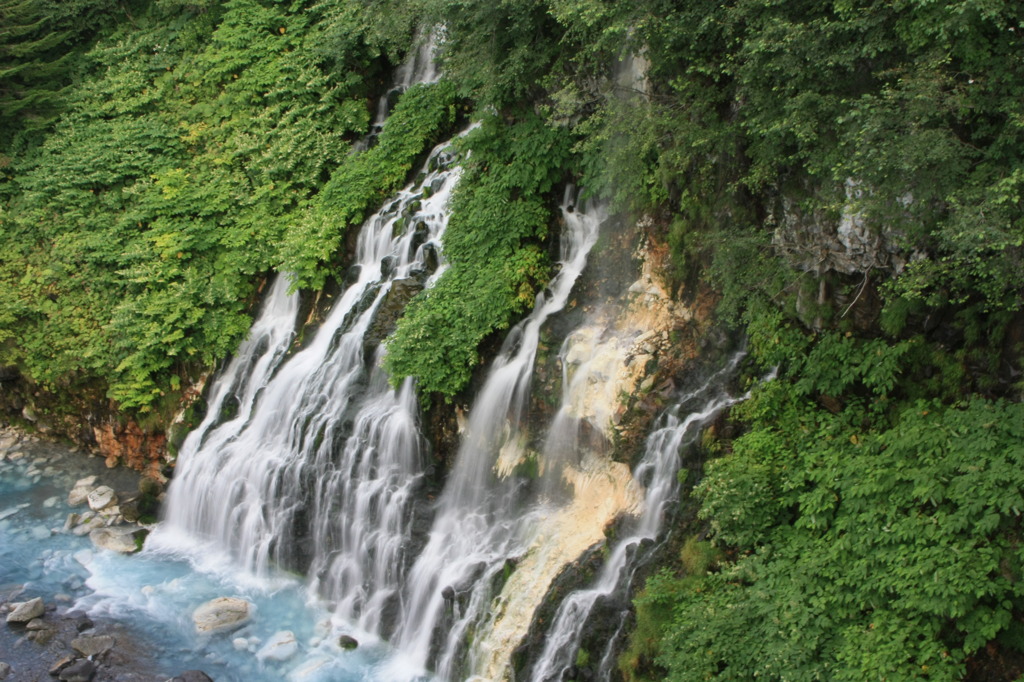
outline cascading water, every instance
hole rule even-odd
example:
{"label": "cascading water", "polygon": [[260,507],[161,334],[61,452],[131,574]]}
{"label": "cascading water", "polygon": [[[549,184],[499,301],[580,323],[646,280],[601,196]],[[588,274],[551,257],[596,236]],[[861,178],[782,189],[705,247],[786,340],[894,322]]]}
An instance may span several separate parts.
{"label": "cascading water", "polygon": [[[447,222],[446,205],[460,173],[444,144],[431,152],[423,182],[406,190],[366,222],[359,236],[354,281],[340,296],[310,343],[272,371],[287,343],[258,343],[255,332],[247,345],[264,352],[254,364],[269,369],[257,386],[237,383],[246,370],[225,373],[214,390],[215,397],[233,390],[242,396],[238,416],[217,426],[215,414],[190,436],[180,454],[176,477],[170,489],[164,537],[180,532],[208,540],[215,547],[227,549],[251,571],[265,575],[273,564],[308,564],[313,585],[341,598],[337,605],[338,616],[378,635],[386,603],[401,584],[414,490],[422,470],[414,393],[408,383],[395,392],[376,366],[375,345],[386,333],[383,311],[390,305],[398,306],[441,274],[437,262],[440,239]],[[269,305],[257,324],[292,328]]]}
{"label": "cascading water", "polygon": [[[744,353],[740,352],[733,355],[727,365],[712,375],[701,387],[679,399],[674,407],[661,416],[659,426],[648,437],[643,456],[634,471],[634,479],[646,487],[642,513],[628,528],[628,534],[617,542],[592,586],[571,593],[560,604],[552,624],[547,631],[543,650],[528,678],[533,682],[559,681],[571,671],[587,620],[598,601],[611,595],[625,593],[631,585],[637,565],[636,556],[641,543],[658,537],[669,505],[677,497],[679,486],[677,478],[680,452],[698,438],[702,429],[722,410],[744,398],[729,396],[727,385]],[[598,663],[596,680],[610,680],[617,637],[622,632],[618,632],[607,643]]]}
{"label": "cascading water", "polygon": [[525,437],[524,411],[542,326],[550,316],[563,309],[596,241],[603,214],[574,211],[569,189],[562,208],[565,227],[561,242],[561,268],[545,293],[539,295],[533,312],[510,332],[470,412],[468,425],[452,471],[444,487],[428,543],[409,573],[402,619],[395,640],[397,645],[423,666],[432,661],[440,678],[451,679],[463,669],[474,668],[473,652],[464,657],[465,637],[485,620],[494,584],[510,560],[522,553],[529,543],[533,515],[516,496],[521,483],[514,477],[496,475],[495,466],[505,450],[518,448]]}

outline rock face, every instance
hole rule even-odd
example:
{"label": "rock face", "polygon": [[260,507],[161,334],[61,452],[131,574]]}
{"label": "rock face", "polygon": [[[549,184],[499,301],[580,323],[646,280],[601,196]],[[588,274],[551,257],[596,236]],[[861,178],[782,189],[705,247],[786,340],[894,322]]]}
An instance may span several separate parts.
{"label": "rock face", "polygon": [[105,457],[108,467],[116,466],[119,461],[131,468],[145,473],[159,479],[161,477],[160,470],[166,450],[166,436],[159,433],[154,434],[145,432],[135,421],[129,421],[125,426],[109,421],[93,428],[93,435],[101,455]]}
{"label": "rock face", "polygon": [[827,271],[849,274],[862,273],[875,269],[897,274],[906,266],[909,255],[897,246],[898,236],[888,229],[870,225],[855,205],[868,190],[854,180],[848,179],[844,188],[846,202],[840,216],[829,215],[825,210],[803,211],[798,202],[790,199],[783,199],[775,213],[776,228],[773,237],[774,246],[795,268],[820,275]]}
{"label": "rock face", "polygon": [[196,609],[193,613],[193,619],[197,631],[202,634],[207,634],[227,631],[240,626],[249,620],[251,613],[251,605],[246,601],[241,599],[228,597],[220,597],[205,603]]}
{"label": "rock face", "polygon": [[27,623],[43,615],[45,608],[42,598],[38,597],[28,601],[11,603],[11,611],[7,614],[6,623]]}

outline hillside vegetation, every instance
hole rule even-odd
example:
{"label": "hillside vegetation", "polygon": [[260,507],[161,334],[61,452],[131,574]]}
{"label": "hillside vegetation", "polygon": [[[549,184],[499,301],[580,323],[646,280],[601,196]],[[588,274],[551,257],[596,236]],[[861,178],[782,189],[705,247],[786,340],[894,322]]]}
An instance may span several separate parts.
{"label": "hillside vegetation", "polygon": [[[423,394],[452,399],[465,389],[485,341],[521,316],[550,276],[549,240],[559,186],[570,179],[632,216],[651,215],[656,237],[669,243],[682,296],[703,280],[721,292],[720,320],[748,337],[757,375],[773,366],[779,373],[730,417],[736,439],[708,440],[706,474],[683,504],[700,510],[681,555],[658,573],[637,600],[637,628],[620,665],[626,679],[1015,679],[1024,672],[1023,433],[1020,383],[1024,273],[1024,7],[1015,2],[692,0],[308,0],[0,0],[0,365],[17,369],[30,392],[61,396],[96,390],[125,414],[165,413],[194,378],[232,352],[246,332],[262,282],[274,270],[294,273],[297,286],[317,290],[346,271],[346,236],[414,171],[426,151],[475,119],[483,123],[456,143],[465,165],[444,247],[450,267],[435,287],[414,299],[388,343],[387,365],[394,377],[416,376]],[[395,66],[432,29],[440,36],[441,82],[412,87],[399,96],[374,146],[360,146]],[[617,76],[632,58],[645,66],[642,83]]]}

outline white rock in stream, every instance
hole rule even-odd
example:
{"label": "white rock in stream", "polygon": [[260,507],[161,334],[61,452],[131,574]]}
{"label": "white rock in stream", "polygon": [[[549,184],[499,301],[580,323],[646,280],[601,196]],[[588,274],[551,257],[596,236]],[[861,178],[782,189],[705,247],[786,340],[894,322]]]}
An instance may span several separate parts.
{"label": "white rock in stream", "polygon": [[213,633],[232,629],[241,625],[250,619],[251,603],[241,599],[228,597],[220,597],[207,602],[198,607],[193,613],[193,619],[196,629],[200,633]]}
{"label": "white rock in stream", "polygon": [[265,645],[256,654],[257,658],[261,660],[284,661],[294,656],[298,651],[298,643],[292,631],[279,631],[271,636]]}
{"label": "white rock in stream", "polygon": [[85,478],[79,479],[75,484],[73,488],[69,493],[68,498],[68,502],[69,506],[77,506],[85,503],[88,495],[96,486],[97,477],[94,475]]}
{"label": "white rock in stream", "polygon": [[90,508],[94,511],[99,511],[111,506],[117,504],[117,499],[115,491],[107,486],[100,486],[88,493],[87,500]]}

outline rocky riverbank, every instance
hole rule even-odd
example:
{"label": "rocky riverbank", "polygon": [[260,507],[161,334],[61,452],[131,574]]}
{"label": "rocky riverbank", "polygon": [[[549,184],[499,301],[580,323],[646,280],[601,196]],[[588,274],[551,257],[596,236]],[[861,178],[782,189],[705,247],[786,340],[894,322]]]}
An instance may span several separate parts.
{"label": "rocky riverbank", "polygon": [[[148,521],[154,521],[161,489],[154,481],[122,468],[108,469],[104,460],[12,428],[0,428],[0,480],[4,494],[0,498],[0,530],[5,538],[0,549],[0,616],[6,621],[0,628],[0,681],[60,680],[64,682],[162,682],[168,679],[198,681],[211,679],[195,670],[174,678],[161,670],[145,642],[116,620],[93,617],[76,608],[76,601],[88,592],[85,568],[92,560],[93,552],[111,551],[130,553],[140,549]],[[94,548],[76,548],[73,540],[87,535]],[[56,524],[65,508],[76,510],[67,512],[62,525]],[[38,552],[25,552],[25,545],[37,547]]]}

